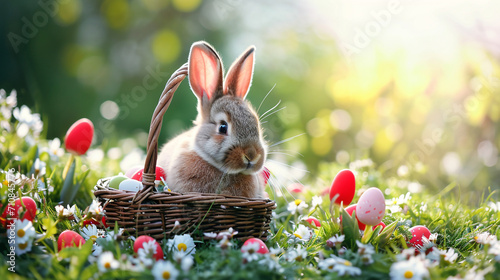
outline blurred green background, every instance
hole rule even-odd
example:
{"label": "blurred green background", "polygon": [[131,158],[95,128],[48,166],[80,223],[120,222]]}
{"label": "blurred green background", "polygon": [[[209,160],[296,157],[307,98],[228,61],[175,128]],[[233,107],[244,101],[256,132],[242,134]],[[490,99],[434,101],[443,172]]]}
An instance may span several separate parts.
{"label": "blurred green background", "polygon": [[[19,103],[28,105],[44,119],[47,138],[63,137],[68,127],[79,118],[88,117],[96,126],[96,143],[107,149],[120,144],[120,139],[133,138],[143,147],[151,116],[160,94],[170,74],[187,61],[190,45],[197,40],[207,40],[220,52],[226,67],[249,45],[257,46],[255,73],[249,98],[256,108],[263,100],[260,115],[281,101],[276,109],[285,108],[262,120],[269,144],[301,135],[272,148],[271,157],[294,168],[307,169],[309,178],[317,176],[324,162],[335,162],[351,168],[372,163],[380,170],[420,184],[407,186],[417,192],[424,186],[438,191],[452,181],[456,181],[461,188],[480,195],[489,185],[493,190],[500,187],[500,165],[498,161],[500,104],[499,58],[500,54],[498,3],[491,1],[455,1],[410,3],[401,1],[259,1],[225,0],[208,1],[192,0],[104,0],[49,0],[33,1],[3,1],[0,5],[0,88],[17,90]],[[161,137],[164,141],[190,126],[196,115],[196,100],[185,80],[166,114]]]}

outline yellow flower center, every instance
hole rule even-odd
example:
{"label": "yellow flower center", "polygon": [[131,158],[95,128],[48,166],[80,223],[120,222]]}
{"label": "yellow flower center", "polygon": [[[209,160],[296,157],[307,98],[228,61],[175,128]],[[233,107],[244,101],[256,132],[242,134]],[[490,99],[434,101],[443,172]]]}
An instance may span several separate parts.
{"label": "yellow flower center", "polygon": [[2,182],[4,186],[8,186],[9,184],[8,180],[5,180]]}
{"label": "yellow flower center", "polygon": [[298,237],[296,238],[302,239],[302,236],[296,233],[294,233],[294,236]]}
{"label": "yellow flower center", "polygon": [[169,271],[164,271],[162,274],[163,279],[170,279],[170,275],[171,276]]}
{"label": "yellow flower center", "polygon": [[19,244],[19,248],[22,250],[26,249],[28,245],[27,241],[26,243],[23,243]]}
{"label": "yellow flower center", "polygon": [[91,239],[92,241],[96,241],[97,237],[96,235],[92,235],[88,238]]}
{"label": "yellow flower center", "polygon": [[297,206],[303,201],[301,199],[297,199],[294,201]]}
{"label": "yellow flower center", "polygon": [[407,271],[404,273],[404,277],[407,279],[411,279],[413,276],[413,272],[411,271]]}
{"label": "yellow flower center", "polygon": [[332,265],[328,266],[328,270],[329,268],[330,270],[334,268],[334,267],[335,266]]}
{"label": "yellow flower center", "polygon": [[178,246],[177,245],[179,251],[187,251],[187,245],[183,243],[179,243]]}
{"label": "yellow flower center", "polygon": [[352,266],[352,263],[346,260],[344,263],[345,266]]}
{"label": "yellow flower center", "polygon": [[477,239],[480,237],[476,236],[474,238],[475,240],[479,240]]}
{"label": "yellow flower center", "polygon": [[22,238],[23,237],[25,236],[25,231],[23,229],[19,229],[17,232],[17,235]]}
{"label": "yellow flower center", "polygon": [[106,262],[105,264],[104,262],[104,266],[106,269],[110,269],[111,267],[111,263],[110,262]]}

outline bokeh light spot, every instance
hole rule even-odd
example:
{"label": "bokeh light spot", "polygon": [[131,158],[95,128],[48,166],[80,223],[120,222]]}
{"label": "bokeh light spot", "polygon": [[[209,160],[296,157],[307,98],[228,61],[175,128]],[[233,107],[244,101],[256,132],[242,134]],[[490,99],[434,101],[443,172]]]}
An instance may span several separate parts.
{"label": "bokeh light spot", "polygon": [[110,27],[115,29],[119,29],[124,27],[128,24],[130,16],[130,8],[128,2],[124,0],[107,0],[102,3],[101,10],[105,17]]}
{"label": "bokeh light spot", "polygon": [[108,100],[108,101],[103,102],[100,107],[100,112],[102,116],[106,119],[111,120],[115,119],[119,114],[120,110],[119,107],[116,102]]}
{"label": "bokeh light spot", "polygon": [[330,122],[332,126],[339,130],[340,130],[344,131],[349,129],[351,125],[352,121],[350,114],[347,111],[339,109],[333,110],[330,116]]}
{"label": "bokeh light spot", "polygon": [[452,175],[456,174],[460,171],[462,164],[459,155],[455,152],[447,152],[442,159],[441,164],[442,167],[447,174]]}
{"label": "bokeh light spot", "polygon": [[65,1],[58,1],[54,4],[58,6],[57,20],[58,19],[60,23],[67,25],[71,24],[77,21],[77,20],[80,16],[81,12],[81,4],[79,0],[67,0]]}
{"label": "bokeh light spot", "polygon": [[173,0],[173,6],[178,10],[182,12],[190,12],[194,10],[201,4],[201,0]]}
{"label": "bokeh light spot", "polygon": [[331,149],[332,147],[332,143],[330,137],[326,136],[321,136],[319,137],[313,137],[311,141],[311,146],[312,150],[316,155],[323,156],[327,154]]}
{"label": "bokeh light spot", "polygon": [[163,30],[156,34],[153,39],[152,44],[152,50],[154,55],[160,62],[165,63],[169,63],[175,60],[179,56],[181,49],[181,43],[178,36],[174,32],[167,30]]}

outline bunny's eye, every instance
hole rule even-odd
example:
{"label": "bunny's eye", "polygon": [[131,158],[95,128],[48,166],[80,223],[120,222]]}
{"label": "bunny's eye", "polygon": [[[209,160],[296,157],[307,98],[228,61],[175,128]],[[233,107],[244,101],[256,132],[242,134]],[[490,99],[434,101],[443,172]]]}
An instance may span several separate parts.
{"label": "bunny's eye", "polygon": [[218,129],[219,134],[222,134],[227,135],[228,130],[228,126],[227,122],[223,121],[221,121],[221,122]]}

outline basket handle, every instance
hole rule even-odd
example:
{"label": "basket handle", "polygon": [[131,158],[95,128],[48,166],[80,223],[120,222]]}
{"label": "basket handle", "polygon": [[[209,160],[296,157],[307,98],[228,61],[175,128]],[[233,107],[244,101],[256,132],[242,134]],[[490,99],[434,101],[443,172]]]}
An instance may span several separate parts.
{"label": "basket handle", "polygon": [[141,202],[149,196],[148,194],[152,194],[154,189],[155,183],[154,183],[156,175],[155,174],[158,151],[158,140],[162,125],[163,116],[168,108],[175,92],[182,81],[188,75],[188,63],[186,63],[172,74],[165,87],[160,97],[158,104],[155,109],[152,118],[147,143],[147,151],[143,174],[142,185],[143,183],[143,189],[139,191],[133,199],[132,203]]}

